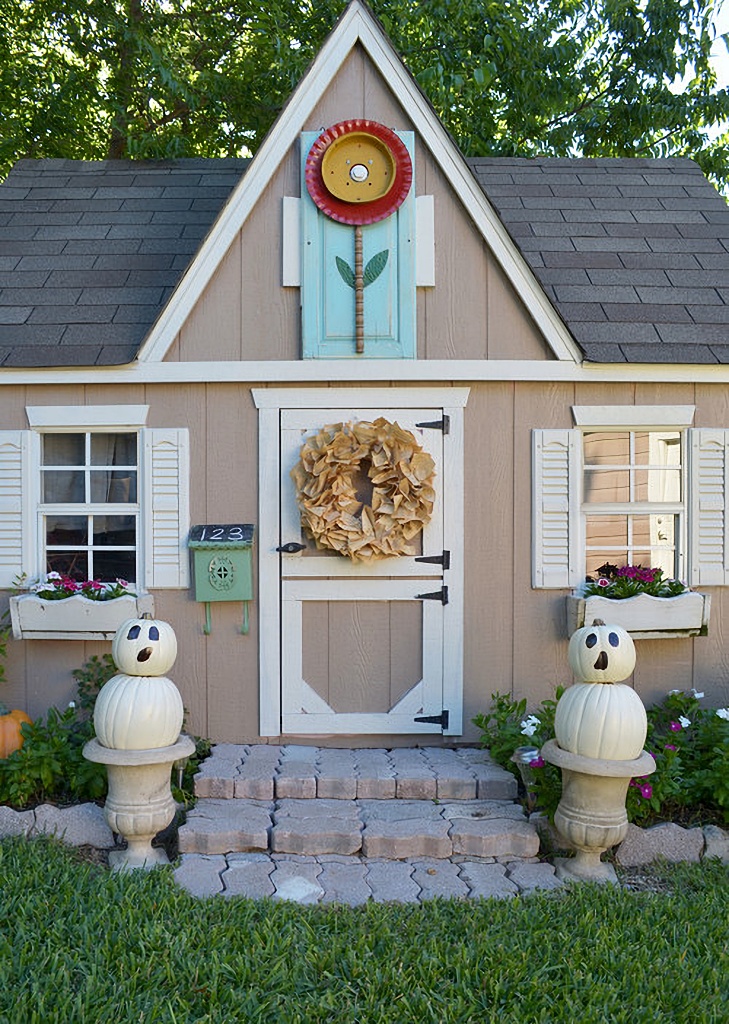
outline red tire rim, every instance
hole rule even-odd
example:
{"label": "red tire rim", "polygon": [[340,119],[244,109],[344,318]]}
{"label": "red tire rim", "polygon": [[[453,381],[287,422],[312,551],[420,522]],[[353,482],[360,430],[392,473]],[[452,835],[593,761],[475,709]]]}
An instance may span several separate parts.
{"label": "red tire rim", "polygon": [[344,224],[363,225],[374,223],[393,214],[409,194],[413,178],[412,161],[404,143],[392,130],[376,122],[358,119],[338,123],[324,131],[312,145],[305,162],[305,179],[308,192],[316,205],[329,218]]}

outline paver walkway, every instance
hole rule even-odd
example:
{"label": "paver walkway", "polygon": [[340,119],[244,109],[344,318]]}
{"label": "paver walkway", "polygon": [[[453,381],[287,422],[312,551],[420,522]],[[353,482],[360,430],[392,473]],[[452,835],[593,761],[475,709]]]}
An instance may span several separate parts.
{"label": "paver walkway", "polygon": [[489,759],[488,751],[467,748],[335,749],[289,745],[280,746],[219,744],[194,780],[198,801],[179,833],[180,862],[174,873],[178,883],[197,896],[217,895],[296,900],[301,903],[340,902],[355,905],[369,900],[415,902],[439,896],[461,897],[506,896],[560,885],[551,865],[538,862],[539,837],[516,802],[516,779]]}

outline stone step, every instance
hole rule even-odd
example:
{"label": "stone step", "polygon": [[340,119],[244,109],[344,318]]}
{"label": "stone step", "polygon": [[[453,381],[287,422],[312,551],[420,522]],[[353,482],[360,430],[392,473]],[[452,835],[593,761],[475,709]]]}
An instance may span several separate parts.
{"label": "stone step", "polygon": [[492,761],[488,751],[474,748],[451,749],[435,747],[380,749],[323,748],[298,745],[253,745],[217,744],[195,777],[195,793],[200,799],[270,801],[287,799],[382,800],[514,800],[517,794],[517,783],[513,775]]}
{"label": "stone step", "polygon": [[389,860],[471,858],[484,862],[506,862],[537,857],[540,842],[536,828],[526,819],[520,806],[509,800],[400,800],[316,798],[312,799],[284,797],[274,801],[203,798],[188,812],[187,821],[178,832],[180,854],[221,855],[236,853],[288,854],[309,857],[336,855]]}

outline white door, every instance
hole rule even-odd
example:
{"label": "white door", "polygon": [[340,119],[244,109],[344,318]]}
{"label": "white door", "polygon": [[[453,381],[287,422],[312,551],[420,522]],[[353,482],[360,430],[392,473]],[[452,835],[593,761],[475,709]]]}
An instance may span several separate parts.
{"label": "white door", "polygon": [[[443,408],[356,408],[281,409],[280,423],[280,545],[281,629],[281,713],[283,734],[315,734],[440,733],[448,729],[452,709],[444,706],[444,638],[449,605],[450,549],[445,527],[444,460],[448,458],[448,433]],[[435,501],[432,519],[416,542],[418,554],[357,563],[335,552],[321,551],[303,534],[290,471],[297,461],[303,441],[326,425],[349,421],[372,420],[382,416],[412,432],[435,461]]]}

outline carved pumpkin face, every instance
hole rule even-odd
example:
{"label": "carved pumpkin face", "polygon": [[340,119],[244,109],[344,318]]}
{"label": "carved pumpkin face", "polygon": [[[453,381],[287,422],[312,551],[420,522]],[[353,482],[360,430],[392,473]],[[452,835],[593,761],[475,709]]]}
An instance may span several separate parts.
{"label": "carved pumpkin face", "polygon": [[169,623],[160,620],[139,618],[127,620],[118,629],[112,642],[112,657],[118,669],[128,675],[145,676],[162,676],[173,666],[177,652],[177,643],[175,634]]}
{"label": "carved pumpkin face", "polygon": [[628,632],[619,626],[606,625],[602,620],[595,620],[592,625],[577,630],[570,639],[568,654],[569,665],[579,681],[591,683],[615,683],[628,678],[634,669],[636,659],[634,643]]}

